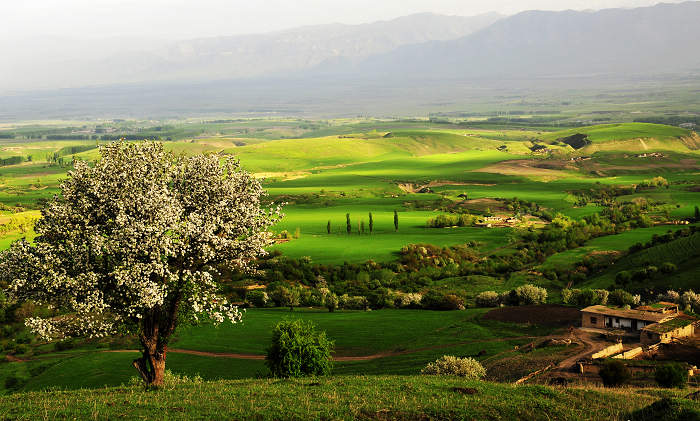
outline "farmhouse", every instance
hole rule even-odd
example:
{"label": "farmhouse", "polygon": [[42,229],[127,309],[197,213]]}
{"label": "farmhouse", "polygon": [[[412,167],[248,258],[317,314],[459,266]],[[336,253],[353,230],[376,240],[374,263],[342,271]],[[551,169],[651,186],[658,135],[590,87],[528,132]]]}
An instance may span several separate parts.
{"label": "farmhouse", "polygon": [[591,306],[581,310],[582,318],[582,327],[605,329],[620,329],[640,333],[640,343],[649,344],[661,342],[669,342],[674,339],[693,335],[698,324],[697,319],[684,314],[678,310],[678,304],[663,302],[647,306],[641,306],[635,309],[625,309],[600,305]]}

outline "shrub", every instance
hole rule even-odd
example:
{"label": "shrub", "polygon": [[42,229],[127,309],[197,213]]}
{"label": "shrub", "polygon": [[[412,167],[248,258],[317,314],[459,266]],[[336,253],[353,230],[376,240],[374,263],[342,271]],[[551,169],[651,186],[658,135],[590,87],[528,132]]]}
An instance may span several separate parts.
{"label": "shrub", "polygon": [[680,300],[680,294],[677,292],[673,290],[669,290],[664,294],[660,294],[658,298],[661,300],[674,303],[678,303]]}
{"label": "shrub", "polygon": [[339,297],[339,307],[346,309],[362,310],[368,308],[368,302],[366,298],[362,296],[349,296],[348,294],[344,294]]}
{"label": "shrub", "polygon": [[326,296],[325,301],[325,307],[330,311],[328,312],[333,312],[338,308],[339,300],[336,294],[332,293],[331,293]]}
{"label": "shrub", "polygon": [[527,305],[542,304],[546,303],[547,297],[547,291],[546,289],[529,284],[518,287],[514,289],[515,293],[519,305]]}
{"label": "shrub", "polygon": [[603,382],[606,387],[613,387],[623,385],[629,380],[631,376],[629,371],[625,364],[621,361],[615,360],[610,360],[605,362],[599,372],[599,374]]}
{"label": "shrub", "polygon": [[611,304],[619,306],[632,305],[634,304],[635,298],[633,295],[621,289],[616,289],[609,294],[608,301]]}
{"label": "shrub", "polygon": [[459,297],[452,294],[445,294],[435,290],[429,291],[422,297],[421,303],[424,308],[432,310],[465,310],[464,301]]}
{"label": "shrub", "polygon": [[669,363],[656,368],[655,373],[655,379],[660,386],[671,388],[682,388],[686,386],[689,374],[687,369],[682,366],[684,365],[677,363]]}
{"label": "shrub", "polygon": [[457,376],[469,379],[482,379],[486,374],[485,368],[476,360],[470,357],[468,358],[459,358],[452,356],[444,356],[434,362],[429,364],[421,370],[421,374],[428,375]]}
{"label": "shrub", "polygon": [[660,271],[667,274],[675,272],[677,269],[676,265],[670,262],[665,262],[659,267]]}
{"label": "shrub", "polygon": [[267,305],[269,298],[266,292],[259,289],[254,289],[256,290],[251,290],[246,293],[246,301],[255,307],[263,308]]}
{"label": "shrub", "polygon": [[620,271],[616,276],[615,281],[616,283],[621,285],[625,285],[631,281],[632,277],[632,275],[627,271]]}
{"label": "shrub", "polygon": [[334,345],[332,341],[327,339],[325,332],[318,332],[312,323],[299,320],[287,321],[278,322],[273,331],[272,344],[267,351],[266,364],[274,376],[283,378],[308,376],[325,375],[330,373],[332,366],[331,354]]}
{"label": "shrub", "polygon": [[500,303],[500,299],[499,294],[493,291],[484,291],[476,296],[475,299],[476,305],[479,307],[497,307]]}
{"label": "shrub", "polygon": [[562,292],[562,301],[566,304],[575,305],[579,307],[585,307],[599,304],[604,305],[608,303],[609,292],[606,290],[595,289],[597,290],[585,289],[581,290],[577,289],[564,289]]}
{"label": "shrub", "polygon": [[391,296],[395,308],[420,308],[423,297],[420,293],[406,293],[398,291],[391,291]]}
{"label": "shrub", "polygon": [[683,293],[680,297],[679,302],[681,306],[685,309],[691,310],[694,312],[700,312],[700,294],[695,293],[692,289]]}

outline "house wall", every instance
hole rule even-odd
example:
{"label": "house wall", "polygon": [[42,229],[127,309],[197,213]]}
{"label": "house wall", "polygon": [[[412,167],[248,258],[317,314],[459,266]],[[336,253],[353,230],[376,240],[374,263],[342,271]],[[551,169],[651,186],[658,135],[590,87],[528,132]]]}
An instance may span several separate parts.
{"label": "house wall", "polygon": [[594,313],[582,312],[582,327],[596,328],[605,329],[605,316],[600,314]]}
{"label": "house wall", "polygon": [[619,343],[609,346],[598,352],[592,354],[591,358],[594,359],[606,358],[607,357],[619,353],[623,351],[623,345],[620,341]]}
{"label": "house wall", "polygon": [[640,336],[640,342],[645,345],[659,343],[659,342],[666,343],[671,342],[673,339],[694,336],[695,328],[694,324],[690,324],[690,325],[683,327],[664,333],[659,333],[647,331],[643,331]]}

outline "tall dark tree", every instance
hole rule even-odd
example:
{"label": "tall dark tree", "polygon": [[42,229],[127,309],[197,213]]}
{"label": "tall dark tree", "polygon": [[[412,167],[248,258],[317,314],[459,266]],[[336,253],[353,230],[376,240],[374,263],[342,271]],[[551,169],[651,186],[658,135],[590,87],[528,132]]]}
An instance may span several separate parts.
{"label": "tall dark tree", "polygon": [[694,214],[695,222],[700,222],[700,208],[696,205],[694,209]]}
{"label": "tall dark tree", "polygon": [[395,209],[394,211],[394,220],[393,218],[394,223],[395,231],[398,231],[399,222],[398,215],[397,211]]}
{"label": "tall dark tree", "polygon": [[373,225],[374,227],[373,221],[373,217],[372,212],[369,212],[369,231],[371,235],[373,232]]}
{"label": "tall dark tree", "polygon": [[346,225],[347,233],[350,234],[351,234],[352,230],[352,225],[349,212],[346,215]]}
{"label": "tall dark tree", "polygon": [[331,232],[331,222],[332,221],[328,220],[326,228],[327,232],[327,234],[330,234]]}

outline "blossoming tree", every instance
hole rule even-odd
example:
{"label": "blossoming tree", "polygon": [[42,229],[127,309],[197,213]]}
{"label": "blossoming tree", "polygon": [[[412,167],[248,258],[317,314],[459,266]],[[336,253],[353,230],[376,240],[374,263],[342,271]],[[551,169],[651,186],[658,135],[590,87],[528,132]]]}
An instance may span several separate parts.
{"label": "blossoming tree", "polygon": [[0,274],[9,284],[9,292],[16,300],[31,300],[53,306],[59,316],[48,318],[29,318],[25,323],[46,340],[80,336],[100,337],[123,333],[138,335],[143,355],[133,363],[146,383],[155,386],[162,385],[168,342],[179,324],[206,316],[217,324],[227,320],[235,323],[241,319],[241,313],[221,296],[215,278],[217,268],[228,266],[246,269],[271,241],[267,229],[281,217],[280,208],[265,209],[260,202],[265,192],[256,179],[241,169],[237,161],[214,154],[180,157],[165,151],[162,144],[150,142],[135,144],[119,142],[100,148],[101,158],[92,166],[79,160],[61,187],[61,193],[48,203],[35,227],[38,235],[32,244],[24,240],[17,241],[0,257]]}

